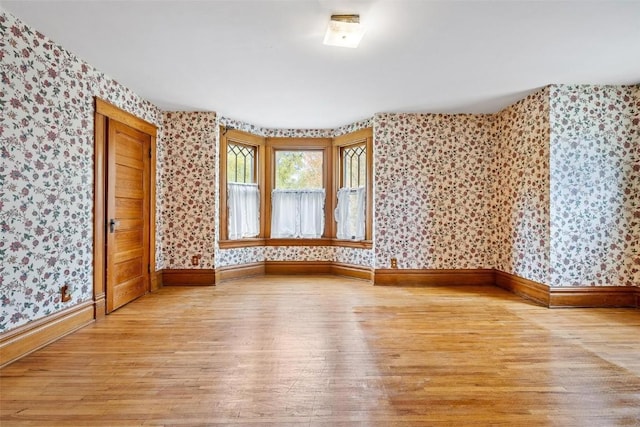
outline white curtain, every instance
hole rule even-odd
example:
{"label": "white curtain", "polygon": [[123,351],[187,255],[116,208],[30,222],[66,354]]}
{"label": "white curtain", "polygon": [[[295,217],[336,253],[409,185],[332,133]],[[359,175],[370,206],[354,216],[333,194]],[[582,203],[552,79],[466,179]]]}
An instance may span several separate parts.
{"label": "white curtain", "polygon": [[271,238],[320,238],[324,230],[324,215],[325,193],[324,189],[284,190],[275,189],[272,193],[272,205]]}
{"label": "white curtain", "polygon": [[228,239],[233,240],[250,237],[255,237],[259,235],[259,190],[257,184],[232,183],[228,183],[227,193],[228,215]]}
{"label": "white curtain", "polygon": [[336,209],[334,211],[334,217],[337,223],[337,238],[341,239],[358,240],[363,240],[365,237],[365,187],[353,188],[345,188],[340,189],[337,194],[338,202]]}

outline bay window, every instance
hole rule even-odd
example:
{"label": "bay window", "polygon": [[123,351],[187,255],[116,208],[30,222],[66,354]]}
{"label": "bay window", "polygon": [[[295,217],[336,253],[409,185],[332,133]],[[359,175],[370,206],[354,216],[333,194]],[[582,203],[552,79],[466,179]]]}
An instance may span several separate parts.
{"label": "bay window", "polygon": [[372,232],[372,132],[370,128],[333,138],[264,138],[236,130],[220,128],[220,248],[265,245],[334,245],[370,248]]}

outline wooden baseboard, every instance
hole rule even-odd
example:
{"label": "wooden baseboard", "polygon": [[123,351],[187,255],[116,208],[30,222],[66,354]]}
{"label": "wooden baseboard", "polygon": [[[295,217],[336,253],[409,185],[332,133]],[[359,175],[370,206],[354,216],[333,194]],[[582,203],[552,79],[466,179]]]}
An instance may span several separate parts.
{"label": "wooden baseboard", "polygon": [[361,266],[342,263],[332,263],[331,274],[370,281],[373,281],[373,269],[369,267],[365,267]]}
{"label": "wooden baseboard", "polygon": [[93,305],[94,309],[94,318],[96,321],[104,319],[106,315],[106,297],[105,292],[101,294],[94,297]]}
{"label": "wooden baseboard", "polygon": [[94,301],[87,301],[72,307],[12,330],[0,335],[0,367],[3,367],[22,357],[55,341],[93,322],[94,318]]}
{"label": "wooden baseboard", "polygon": [[215,276],[216,283],[229,280],[254,276],[265,274],[265,267],[263,262],[256,263],[227,266],[216,269]]}
{"label": "wooden baseboard", "polygon": [[545,307],[549,307],[550,286],[501,271],[495,270],[495,285],[511,292],[521,297],[532,301]]}
{"label": "wooden baseboard", "polygon": [[150,292],[154,292],[161,288],[163,286],[162,281],[163,277],[163,271],[155,271],[150,274]]}
{"label": "wooden baseboard", "polygon": [[222,267],[215,270],[163,270],[158,279],[161,285],[212,285],[222,281],[267,274],[293,275],[316,274],[331,274],[373,281],[376,286],[449,286],[458,285],[497,286],[545,307],[640,307],[640,287],[553,287],[501,271],[490,269],[373,269],[361,266],[323,261],[268,261],[263,262]]}
{"label": "wooden baseboard", "polygon": [[638,307],[638,290],[628,286],[594,286],[590,287],[550,287],[549,307],[555,308],[568,307],[595,307],[599,308],[612,307]]}
{"label": "wooden baseboard", "polygon": [[190,286],[194,285],[209,286],[214,286],[216,277],[215,270],[211,269],[166,269],[162,271],[162,279],[161,281],[163,286]]}
{"label": "wooden baseboard", "polygon": [[481,286],[494,285],[494,270],[490,269],[461,269],[457,270],[441,269],[376,269],[374,273],[374,284],[380,286],[419,286],[444,285],[448,286],[455,285],[477,285]]}
{"label": "wooden baseboard", "polygon": [[313,274],[330,274],[372,281],[372,269],[368,267],[324,261],[267,261],[257,263],[229,266],[227,266],[216,269],[216,283],[229,280],[267,274],[282,275]]}
{"label": "wooden baseboard", "polygon": [[549,308],[578,307],[600,308],[615,307],[638,307],[638,301],[639,289],[635,287],[623,286],[587,286],[553,287],[500,271],[496,271],[496,286],[503,288],[515,294]]}
{"label": "wooden baseboard", "polygon": [[286,275],[322,274],[332,274],[332,267],[334,263],[330,261],[265,261],[265,274]]}

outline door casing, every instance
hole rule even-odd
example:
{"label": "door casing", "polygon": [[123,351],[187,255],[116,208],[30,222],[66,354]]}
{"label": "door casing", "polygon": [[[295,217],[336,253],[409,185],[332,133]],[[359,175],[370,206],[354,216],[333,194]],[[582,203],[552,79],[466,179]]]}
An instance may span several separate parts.
{"label": "door casing", "polygon": [[158,290],[159,286],[155,263],[155,221],[156,199],[156,146],[157,130],[156,126],[101,99],[96,97],[95,102],[94,133],[94,215],[93,256],[94,280],[93,293],[94,315],[95,319],[103,318],[106,313],[106,238],[107,229],[106,204],[107,167],[106,169],[107,154],[108,122],[112,120],[123,123],[150,136],[150,146],[151,154],[149,180],[149,195],[150,199],[149,222],[149,257],[150,271],[149,275],[150,291]]}

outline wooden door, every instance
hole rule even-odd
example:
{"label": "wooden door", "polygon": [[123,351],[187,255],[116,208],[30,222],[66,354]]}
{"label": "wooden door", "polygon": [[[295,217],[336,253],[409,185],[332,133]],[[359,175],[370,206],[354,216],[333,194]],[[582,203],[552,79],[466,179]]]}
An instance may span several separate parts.
{"label": "wooden door", "polygon": [[108,313],[149,292],[150,216],[150,182],[149,177],[151,136],[114,120],[108,120],[107,154],[107,171],[106,218],[107,222],[106,275],[106,306]]}

